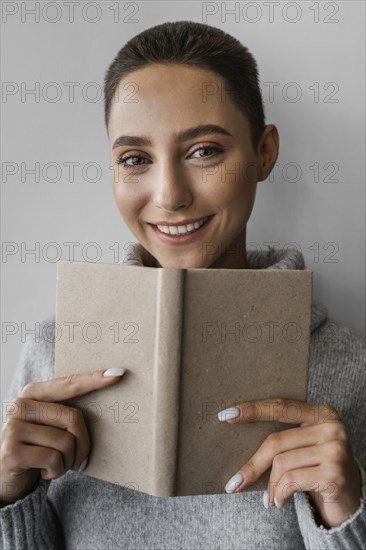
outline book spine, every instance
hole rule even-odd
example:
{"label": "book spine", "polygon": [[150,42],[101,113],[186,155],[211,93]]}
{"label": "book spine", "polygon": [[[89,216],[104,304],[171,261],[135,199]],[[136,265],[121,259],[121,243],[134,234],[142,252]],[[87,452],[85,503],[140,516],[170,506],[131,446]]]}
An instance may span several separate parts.
{"label": "book spine", "polygon": [[179,395],[181,356],[181,342],[183,307],[184,289],[184,269],[159,268],[157,272],[156,336],[155,340],[154,359],[153,393],[154,397],[152,427],[152,467],[151,478],[152,494],[159,496],[174,496],[175,487],[176,465],[178,439]]}

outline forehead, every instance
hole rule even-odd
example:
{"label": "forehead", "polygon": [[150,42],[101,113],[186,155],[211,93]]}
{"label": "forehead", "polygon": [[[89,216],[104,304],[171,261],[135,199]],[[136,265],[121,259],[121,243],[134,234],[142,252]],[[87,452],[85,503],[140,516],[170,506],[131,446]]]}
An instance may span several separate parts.
{"label": "forehead", "polygon": [[142,130],[147,125],[151,128],[166,128],[172,125],[176,131],[178,126],[189,127],[199,123],[213,123],[234,129],[240,124],[245,131],[249,129],[246,118],[232,101],[225,82],[222,77],[213,71],[191,66],[175,64],[152,64],[132,72],[120,80],[115,92],[110,111],[109,130],[111,139],[123,128]]}
{"label": "forehead", "polygon": [[140,99],[146,102],[155,101],[161,97],[167,98],[181,98],[184,96],[188,98],[192,96],[203,103],[207,103],[208,100],[220,97],[220,90],[224,88],[224,82],[220,75],[212,71],[196,67],[180,64],[151,64],[142,68],[132,72],[120,80],[115,93],[114,104],[121,102],[126,103],[136,103]]}

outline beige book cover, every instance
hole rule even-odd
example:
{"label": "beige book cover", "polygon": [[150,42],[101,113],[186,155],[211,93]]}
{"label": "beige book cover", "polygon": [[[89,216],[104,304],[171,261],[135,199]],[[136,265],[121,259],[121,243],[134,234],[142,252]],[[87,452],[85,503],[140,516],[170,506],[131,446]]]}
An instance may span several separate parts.
{"label": "beige book cover", "polygon": [[[124,366],[127,370],[121,381],[110,387],[83,395],[63,403],[81,408],[90,434],[92,447],[84,474],[155,496],[180,496],[225,493],[225,484],[253,454],[270,432],[288,428],[293,425],[262,421],[232,425],[218,420],[218,411],[245,401],[278,397],[306,401],[309,353],[312,292],[312,270],[244,269],[175,269],[59,260],[57,267],[56,325],[55,342],[55,376],[60,377],[83,371]],[[269,475],[268,471],[248,490],[264,489]]]}

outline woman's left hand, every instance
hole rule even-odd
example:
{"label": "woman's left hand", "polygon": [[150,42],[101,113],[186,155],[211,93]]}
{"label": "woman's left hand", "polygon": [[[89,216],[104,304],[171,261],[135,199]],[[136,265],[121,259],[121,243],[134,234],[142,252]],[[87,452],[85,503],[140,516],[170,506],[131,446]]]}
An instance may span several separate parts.
{"label": "woman's left hand", "polygon": [[240,410],[239,416],[231,419],[227,411],[232,411],[233,407],[220,412],[219,418],[231,424],[261,421],[277,421],[289,424],[299,424],[299,426],[270,434],[255,453],[228,482],[225,488],[227,492],[240,492],[258,479],[272,465],[267,491],[264,495],[265,505],[271,507],[275,505],[279,508],[283,508],[288,498],[298,491],[305,491],[309,493],[316,508],[320,514],[323,525],[329,528],[340,525],[359,508],[361,492],[361,475],[356,461],[351,450],[346,430],[335,409],[328,405],[319,405],[281,399],[270,399],[242,403],[234,406]]}

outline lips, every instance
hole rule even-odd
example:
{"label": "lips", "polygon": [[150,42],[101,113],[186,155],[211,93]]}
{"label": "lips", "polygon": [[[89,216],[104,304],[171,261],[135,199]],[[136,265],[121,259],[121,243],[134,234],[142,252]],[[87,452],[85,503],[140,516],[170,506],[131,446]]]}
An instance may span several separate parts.
{"label": "lips", "polygon": [[208,217],[206,216],[192,223],[177,225],[164,225],[156,224],[158,228],[162,233],[174,235],[184,235],[195,232],[197,230],[207,221]]}
{"label": "lips", "polygon": [[180,244],[184,244],[192,242],[200,238],[206,231],[211,222],[213,215],[207,217],[206,221],[198,228],[184,234],[175,234],[165,233],[161,231],[156,225],[152,224],[148,224],[152,229],[161,241],[167,243]]}

